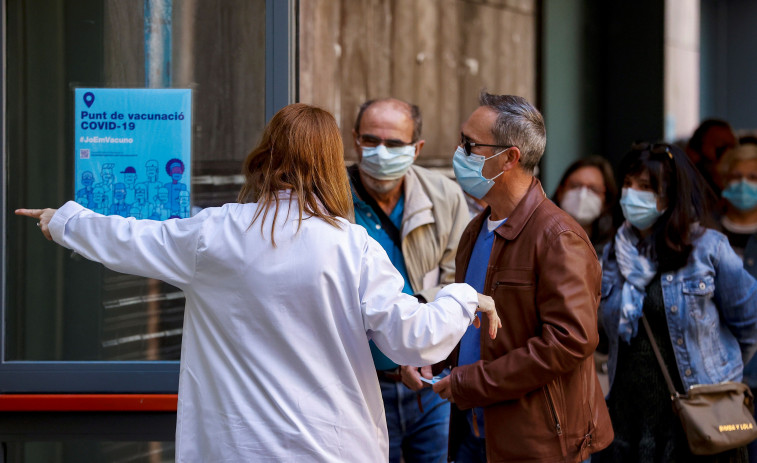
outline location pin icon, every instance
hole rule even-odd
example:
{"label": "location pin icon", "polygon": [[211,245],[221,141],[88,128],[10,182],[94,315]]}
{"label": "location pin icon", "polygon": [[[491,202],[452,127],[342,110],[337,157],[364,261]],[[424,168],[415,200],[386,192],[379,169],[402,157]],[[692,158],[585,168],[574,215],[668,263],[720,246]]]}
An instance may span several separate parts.
{"label": "location pin icon", "polygon": [[94,94],[92,92],[88,92],[83,95],[83,99],[88,108],[90,108],[94,102],[95,98]]}

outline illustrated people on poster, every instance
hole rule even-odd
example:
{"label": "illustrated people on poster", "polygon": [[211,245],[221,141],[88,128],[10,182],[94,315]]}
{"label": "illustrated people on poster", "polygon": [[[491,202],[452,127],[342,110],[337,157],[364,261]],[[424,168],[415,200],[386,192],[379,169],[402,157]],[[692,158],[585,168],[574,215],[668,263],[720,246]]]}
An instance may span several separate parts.
{"label": "illustrated people on poster", "polygon": [[137,219],[143,219],[142,212],[139,206],[135,204],[132,204],[130,208],[129,215],[131,217],[133,217]]}
{"label": "illustrated people on poster", "polygon": [[93,188],[93,205],[91,209],[100,214],[107,215],[110,213],[110,206],[109,201],[101,186],[97,186]]}
{"label": "illustrated people on poster", "polygon": [[190,196],[188,191],[179,191],[179,203],[180,207],[178,215],[182,218],[186,218],[190,217]]}
{"label": "illustrated people on poster", "polygon": [[79,204],[85,207],[88,207],[89,201],[87,197],[88,196],[83,195],[81,196],[77,194],[75,201]]}
{"label": "illustrated people on poster", "polygon": [[137,176],[136,170],[133,166],[129,166],[124,169],[121,173],[125,175],[123,175],[123,182],[126,188],[126,203],[131,204],[135,202],[135,188]]}
{"label": "illustrated people on poster", "polygon": [[147,187],[144,183],[140,183],[135,186],[135,200],[132,204],[132,212],[136,207],[139,215],[131,214],[133,216],[137,218],[148,218],[150,215],[151,205],[147,201]]}
{"label": "illustrated people on poster", "polygon": [[147,187],[147,201],[151,202],[155,201],[158,194],[159,189],[165,186],[159,180],[159,163],[155,160],[148,160],[145,165],[146,181],[141,183]]}
{"label": "illustrated people on poster", "polygon": [[93,206],[93,194],[94,174],[90,171],[83,171],[81,178],[81,182],[84,187],[78,190],[76,194],[77,201],[78,203],[80,197],[86,198],[85,202],[80,202],[84,206],[90,208]]}
{"label": "illustrated people on poster", "polygon": [[169,191],[167,187],[163,187],[159,189],[155,199],[152,203],[152,210],[149,218],[155,220],[164,220],[168,219],[170,215],[169,200]]}
{"label": "illustrated people on poster", "polygon": [[101,168],[101,182],[95,184],[94,187],[100,187],[103,189],[103,193],[106,197],[109,204],[113,202],[115,176],[113,171],[114,163],[104,163]]}
{"label": "illustrated people on poster", "polygon": [[172,214],[170,215],[177,215],[180,209],[179,198],[179,192],[188,190],[186,184],[180,182],[185,169],[184,164],[180,159],[174,158],[168,161],[166,165],[166,171],[173,181],[165,184],[165,188],[167,188],[169,193],[169,208]]}
{"label": "illustrated people on poster", "polygon": [[130,213],[131,206],[125,201],[126,197],[126,188],[125,184],[119,182],[114,185],[114,201],[110,209],[110,215],[119,215],[123,217],[128,217]]}

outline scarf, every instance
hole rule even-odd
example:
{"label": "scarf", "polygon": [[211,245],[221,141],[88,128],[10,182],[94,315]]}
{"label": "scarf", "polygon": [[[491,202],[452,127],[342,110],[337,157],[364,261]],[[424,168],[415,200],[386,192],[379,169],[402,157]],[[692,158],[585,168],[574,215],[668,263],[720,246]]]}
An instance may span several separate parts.
{"label": "scarf", "polygon": [[640,254],[637,247],[639,239],[632,230],[628,222],[624,222],[617,232],[615,239],[615,248],[616,258],[620,272],[625,279],[621,294],[621,305],[619,327],[619,336],[628,343],[638,333],[638,321],[643,313],[643,305],[646,293],[646,287],[657,273],[657,263],[652,261],[647,257]]}

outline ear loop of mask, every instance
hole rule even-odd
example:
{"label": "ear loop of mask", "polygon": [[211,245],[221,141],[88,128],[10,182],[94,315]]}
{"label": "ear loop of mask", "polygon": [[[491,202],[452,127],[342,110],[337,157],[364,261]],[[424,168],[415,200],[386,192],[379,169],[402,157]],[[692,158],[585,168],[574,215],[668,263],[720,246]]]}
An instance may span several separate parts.
{"label": "ear loop of mask", "polygon": [[[496,153],[488,158],[485,158],[484,161],[485,162],[496,157],[500,155],[506,151],[511,148],[506,148],[501,151],[497,153]],[[504,173],[504,171],[501,171],[500,173],[490,179],[487,179],[484,177],[482,172],[481,174],[482,177],[489,181],[493,181]],[[482,168],[483,170],[483,165]]]}

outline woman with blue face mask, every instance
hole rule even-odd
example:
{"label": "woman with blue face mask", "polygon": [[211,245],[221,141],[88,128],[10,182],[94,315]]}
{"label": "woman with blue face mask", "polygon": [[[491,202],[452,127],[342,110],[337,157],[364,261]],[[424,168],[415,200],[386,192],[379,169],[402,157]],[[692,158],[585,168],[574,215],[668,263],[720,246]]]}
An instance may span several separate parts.
{"label": "woman with blue face mask", "polygon": [[603,275],[602,280],[601,319],[609,340],[609,391],[607,401],[615,433],[615,441],[602,455],[603,461],[635,462],[694,461],[747,461],[746,446],[708,457],[692,456],[679,420],[672,410],[668,389],[641,317],[646,318],[677,391],[684,393],[694,384],[707,384],[742,380],[743,367],[757,348],[757,282],[745,269],[723,234],[704,227],[702,222],[708,218],[708,189],[703,179],[681,149],[670,144],[636,144],[624,157],[619,166],[619,178],[623,180],[620,206],[625,220],[602,255]]}
{"label": "woman with blue face mask", "polygon": [[[725,212],[721,219],[722,228],[735,251],[744,258],[744,265],[757,278],[757,145],[749,143],[739,145],[725,153],[719,164],[718,168],[721,176],[724,180],[724,188],[722,194],[725,204]],[[748,248],[750,252],[746,254]]]}
{"label": "woman with blue face mask", "polygon": [[[724,188],[722,194],[725,204],[725,211],[721,219],[721,226],[735,252],[743,259],[744,267],[753,277],[757,278],[757,143],[746,143],[743,139],[741,144],[727,151],[723,156],[718,166],[719,173],[724,182]],[[757,357],[753,357],[751,361],[745,367],[743,380],[752,390],[753,394],[757,392]],[[757,461],[757,440],[748,446],[749,450],[750,461]]]}

